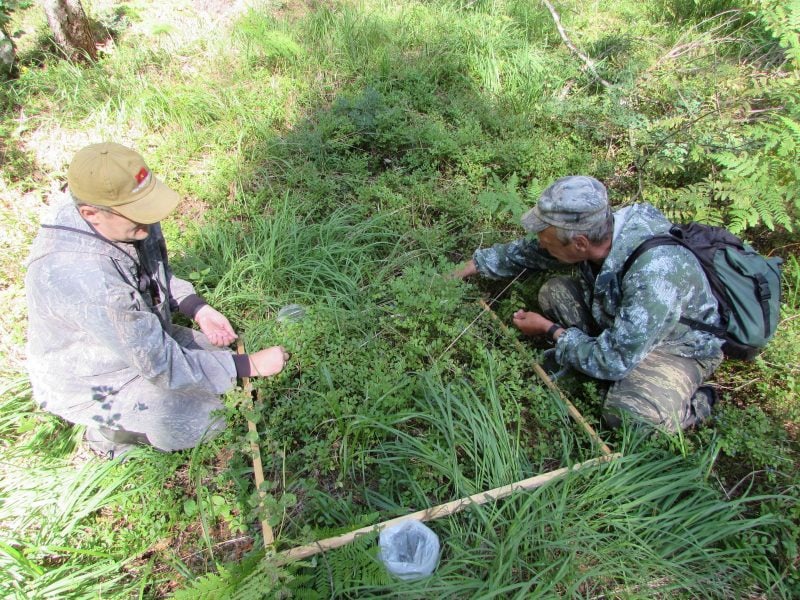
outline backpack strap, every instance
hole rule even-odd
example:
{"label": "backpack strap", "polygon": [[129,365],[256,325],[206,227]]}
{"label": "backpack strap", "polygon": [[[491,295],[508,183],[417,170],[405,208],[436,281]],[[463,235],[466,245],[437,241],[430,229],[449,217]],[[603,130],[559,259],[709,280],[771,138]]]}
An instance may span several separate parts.
{"label": "backpack strap", "polygon": [[[707,279],[710,282],[709,276],[704,266],[690,246],[689,246],[678,237],[668,234],[664,234],[651,237],[642,242],[628,257],[618,275],[619,286],[622,287],[622,281],[632,265],[640,256],[648,250],[654,247],[668,245],[675,245],[683,247],[689,250],[697,259],[700,266]],[[724,337],[727,328],[714,326],[682,315],[679,318],[679,322],[693,329],[703,331],[719,337]]]}

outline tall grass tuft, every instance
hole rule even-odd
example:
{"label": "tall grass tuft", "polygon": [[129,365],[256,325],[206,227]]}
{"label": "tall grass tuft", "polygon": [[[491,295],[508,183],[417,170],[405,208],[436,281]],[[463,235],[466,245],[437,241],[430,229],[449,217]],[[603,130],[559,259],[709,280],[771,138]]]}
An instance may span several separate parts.
{"label": "tall grass tuft", "polygon": [[118,463],[91,461],[78,468],[71,468],[67,461],[40,457],[37,464],[13,464],[6,462],[2,465],[4,475],[0,482],[0,518],[5,532],[0,544],[0,569],[6,573],[0,580],[0,588],[13,597],[26,598],[81,597],[74,594],[76,590],[103,589],[126,576],[122,567],[130,557],[117,555],[105,549],[84,548],[80,540],[88,534],[86,527],[102,508],[119,503],[129,491],[125,487],[135,475],[136,471],[120,469]]}
{"label": "tall grass tuft", "polygon": [[[487,355],[489,374],[486,382],[472,385],[465,381],[447,384],[432,374],[424,376],[418,391],[420,395],[414,410],[380,418],[356,416],[347,430],[349,439],[358,439],[365,428],[378,430],[385,441],[374,448],[352,448],[353,477],[362,478],[368,463],[376,464],[382,481],[389,483],[382,487],[380,504],[386,509],[386,495],[395,493],[397,498],[406,497],[409,489],[423,489],[417,482],[423,472],[442,483],[436,490],[434,499],[419,492],[417,499],[422,507],[434,501],[440,502],[508,484],[523,478],[532,471],[522,442],[520,405],[512,398],[503,404],[496,384],[491,357]],[[367,489],[366,496],[378,499],[374,491]]]}
{"label": "tall grass tuft", "polygon": [[196,244],[187,266],[194,265],[198,271],[207,270],[203,283],[211,288],[208,292],[214,303],[223,309],[233,311],[238,307],[246,306],[259,312],[260,319],[266,310],[278,308],[283,303],[293,302],[326,304],[330,306],[355,307],[363,298],[363,293],[385,273],[391,272],[410,259],[409,255],[402,256],[402,239],[393,229],[390,215],[369,216],[361,208],[340,208],[324,219],[315,222],[299,214],[288,196],[265,215],[252,218],[245,222],[224,223],[206,227],[198,233]]}
{"label": "tall grass tuft", "polygon": [[[647,597],[681,595],[700,598],[727,598],[746,592],[787,599],[791,594],[766,552],[754,551],[753,541],[774,535],[789,523],[782,515],[767,511],[753,513],[752,506],[769,498],[746,495],[729,501],[705,479],[714,457],[714,449],[688,459],[655,449],[635,450],[641,445],[631,443],[632,453],[606,465],[572,473],[531,492],[519,493],[503,501],[472,507],[465,513],[431,523],[442,543],[441,565],[428,581],[376,587],[353,585],[348,591],[355,595],[399,594],[406,598]],[[493,450],[504,442],[469,443],[469,427],[476,441],[498,432],[468,414],[462,417],[462,435],[412,436],[408,421],[399,420],[391,427],[395,437],[377,450],[390,472],[402,471],[404,465],[419,464],[449,488],[452,482],[461,482],[470,474],[461,465],[462,456],[474,456],[469,446]],[[519,468],[514,455],[498,451],[494,471],[511,477]],[[405,507],[422,508],[430,501],[416,486],[408,486]],[[463,489],[486,489],[488,482],[476,469]],[[432,427],[441,431],[452,430],[446,423]],[[460,401],[452,410],[463,409],[466,403]],[[448,410],[430,413],[441,418]]]}

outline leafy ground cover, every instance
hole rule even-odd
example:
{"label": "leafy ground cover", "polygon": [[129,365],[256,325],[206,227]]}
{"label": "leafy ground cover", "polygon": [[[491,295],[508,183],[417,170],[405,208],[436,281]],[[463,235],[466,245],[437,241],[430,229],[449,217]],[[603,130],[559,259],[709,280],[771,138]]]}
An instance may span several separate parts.
{"label": "leafy ground cover", "polygon": [[[149,2],[84,5],[109,35],[99,62],[77,67],[51,54],[37,9],[14,13],[21,59],[20,76],[2,86],[2,319],[0,586],[11,597],[314,597],[743,596],[788,597],[798,593],[798,322],[800,283],[796,149],[799,143],[797,10],[777,2],[565,2],[555,6],[572,41],[595,61],[595,74],[562,42],[546,3],[520,1],[275,3]],[[260,519],[269,518],[282,550],[599,455],[531,371],[540,351],[529,345],[524,352],[475,303],[490,298],[501,319],[534,300],[542,275],[515,283],[459,282],[441,277],[476,247],[518,236],[517,217],[555,177],[583,171],[607,182],[615,204],[650,201],[677,218],[723,223],[768,252],[785,257],[783,317],[775,340],[754,364],[728,363],[715,377],[723,398],[711,424],[672,438],[632,431],[602,434],[625,458],[433,524],[443,546],[441,564],[432,579],[412,584],[391,581],[377,559],[373,537],[289,567],[260,550]],[[227,396],[228,431],[193,452],[162,454],[143,448],[123,464],[99,462],[80,447],[81,431],[35,409],[24,373],[24,258],[50,194],[61,186],[73,151],[103,138],[140,148],[153,168],[186,199],[164,226],[176,269],[232,320],[250,348],[281,342],[293,353],[290,367],[278,377],[257,384],[260,402],[251,411],[239,390]],[[587,418],[597,427],[603,389],[574,377],[562,385]],[[246,418],[256,421],[267,480],[265,506],[253,486]],[[305,308],[302,320],[278,321],[278,309],[294,302]]]}

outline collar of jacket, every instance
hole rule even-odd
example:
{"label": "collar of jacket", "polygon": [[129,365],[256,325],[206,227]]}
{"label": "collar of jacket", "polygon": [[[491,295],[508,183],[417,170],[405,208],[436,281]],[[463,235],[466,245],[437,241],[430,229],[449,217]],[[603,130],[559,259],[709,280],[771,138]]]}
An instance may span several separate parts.
{"label": "collar of jacket", "polygon": [[53,219],[43,223],[41,228],[32,247],[28,264],[52,253],[65,252],[84,254],[105,255],[120,261],[138,263],[137,251],[133,243],[112,242],[99,235],[80,215],[75,205],[70,201],[58,207]]}
{"label": "collar of jacket", "polygon": [[589,279],[595,287],[606,288],[612,280],[616,280],[617,274],[621,269],[629,255],[646,239],[667,232],[672,224],[660,211],[651,205],[644,203],[629,206],[616,211],[614,215],[615,219],[612,246],[599,272],[595,278],[589,263],[582,263],[580,267],[583,277]]}

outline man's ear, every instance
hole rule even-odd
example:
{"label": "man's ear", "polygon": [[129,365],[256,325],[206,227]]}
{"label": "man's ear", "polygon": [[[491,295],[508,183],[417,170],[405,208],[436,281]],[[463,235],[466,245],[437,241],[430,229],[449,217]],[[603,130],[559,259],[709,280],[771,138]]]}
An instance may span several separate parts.
{"label": "man's ear", "polygon": [[579,234],[572,239],[575,249],[583,252],[588,251],[591,245],[588,239],[585,235]]}
{"label": "man's ear", "polygon": [[99,220],[99,216],[100,210],[94,207],[86,205],[78,205],[78,211],[82,218],[88,222],[93,225],[97,225]]}

